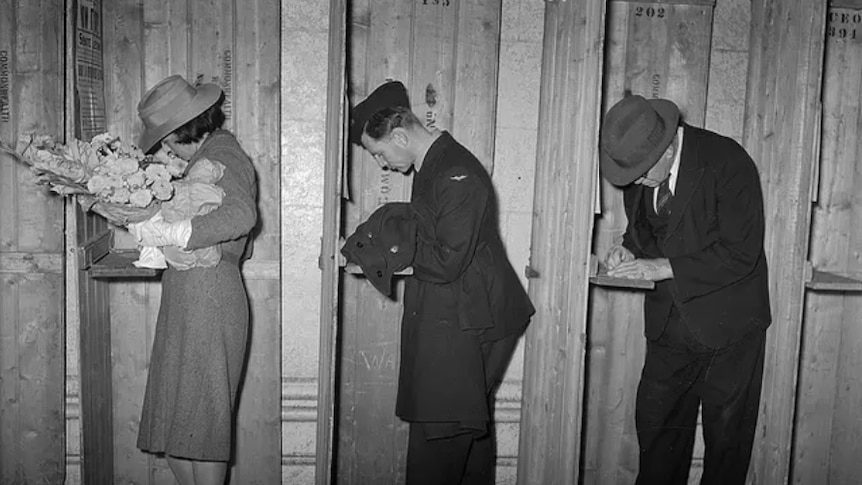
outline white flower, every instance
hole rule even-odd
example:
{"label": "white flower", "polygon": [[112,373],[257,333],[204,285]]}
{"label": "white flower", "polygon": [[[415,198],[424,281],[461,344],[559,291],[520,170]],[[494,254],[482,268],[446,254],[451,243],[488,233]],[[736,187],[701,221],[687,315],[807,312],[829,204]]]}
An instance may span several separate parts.
{"label": "white flower", "polygon": [[113,170],[117,173],[121,175],[129,175],[134,173],[139,170],[140,167],[138,161],[132,158],[127,158],[118,158],[113,164]]}
{"label": "white flower", "polygon": [[87,183],[87,189],[92,193],[97,196],[104,195],[112,191],[112,188],[109,180],[107,176],[103,175],[95,175],[89,179]]}
{"label": "white flower", "polygon": [[147,207],[153,200],[153,194],[151,190],[144,188],[133,191],[129,197],[129,201],[133,206],[138,207]]}
{"label": "white flower", "polygon": [[135,189],[145,187],[147,184],[147,180],[144,171],[139,169],[136,172],[129,175],[125,179],[130,188]]}
{"label": "white flower", "polygon": [[131,193],[126,187],[121,187],[115,190],[108,198],[109,202],[116,203],[128,203]]}
{"label": "white flower", "polygon": [[161,180],[156,180],[150,188],[157,199],[162,200],[169,200],[173,194],[173,187],[169,181]]}
{"label": "white flower", "polygon": [[116,137],[108,133],[103,133],[98,135],[97,135],[92,138],[90,144],[97,147],[106,145],[116,138]]}
{"label": "white flower", "polygon": [[171,178],[171,175],[166,167],[162,165],[158,164],[149,164],[145,170],[146,175],[148,179],[155,181],[160,181],[169,182]]}

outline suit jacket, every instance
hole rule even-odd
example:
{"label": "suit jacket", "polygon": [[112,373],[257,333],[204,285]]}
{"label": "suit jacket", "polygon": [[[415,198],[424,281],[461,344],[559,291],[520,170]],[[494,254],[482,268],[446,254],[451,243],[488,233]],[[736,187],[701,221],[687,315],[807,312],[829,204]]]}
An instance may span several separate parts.
{"label": "suit jacket", "polygon": [[655,290],[645,295],[645,334],[648,339],[657,340],[664,331],[672,305],[676,305],[688,327],[700,342],[709,348],[720,348],[741,338],[751,330],[767,328],[771,321],[766,260],[763,247],[764,229],[763,197],[756,165],[742,147],[732,139],[684,124],[683,143],[677,181],[666,233],[663,238],[657,238],[647,218],[647,203],[652,203],[652,190],[634,183],[624,190],[624,202],[628,223],[622,244],[638,258],[668,258],[673,269],[674,279],[657,282]]}
{"label": "suit jacket", "polygon": [[413,275],[406,280],[401,336],[401,356],[396,414],[406,421],[461,423],[464,428],[478,428],[490,419],[489,390],[502,375],[505,365],[489,365],[487,361],[491,348],[504,338],[521,335],[535,310],[505,252],[499,233],[495,192],[487,171],[469,151],[445,132],[434,141],[413,181],[411,204],[417,220],[416,243],[413,263]]}

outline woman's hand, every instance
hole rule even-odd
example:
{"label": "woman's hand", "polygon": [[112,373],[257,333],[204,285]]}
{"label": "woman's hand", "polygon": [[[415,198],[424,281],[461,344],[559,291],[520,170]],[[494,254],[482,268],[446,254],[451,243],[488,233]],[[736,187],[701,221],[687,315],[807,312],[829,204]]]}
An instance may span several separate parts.
{"label": "woman's hand", "polygon": [[171,223],[164,221],[161,212],[157,212],[153,217],[143,222],[130,224],[126,227],[139,245],[160,247],[165,246],[176,246],[180,248],[185,248],[191,235],[191,220],[187,219]]}

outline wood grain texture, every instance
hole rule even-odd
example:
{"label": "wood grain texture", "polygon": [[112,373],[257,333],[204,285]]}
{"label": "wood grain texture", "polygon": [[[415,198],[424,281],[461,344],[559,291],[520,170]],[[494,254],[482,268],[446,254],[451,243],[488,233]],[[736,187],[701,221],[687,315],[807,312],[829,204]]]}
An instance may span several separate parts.
{"label": "wood grain texture", "polygon": [[819,123],[826,12],[826,2],[755,0],[752,4],[752,27],[743,144],[758,166],[763,184],[766,220],[765,248],[770,270],[770,293],[773,321],[767,335],[764,381],[757,435],[749,474],[756,483],[786,483],[790,477],[791,453],[801,335],[805,269],[808,254],[811,213],[812,184],[818,160]]}
{"label": "wood grain texture", "polygon": [[[497,70],[501,3],[497,1],[453,0],[407,2],[387,0],[352,2],[348,14],[350,24],[349,79],[351,100],[354,105],[386,80],[393,79],[403,82],[408,90],[413,111],[427,127],[446,130],[476,154],[490,172],[494,145],[493,130],[495,122]],[[396,285],[398,295],[394,301],[383,297],[363,278],[346,274],[344,278],[342,334],[341,393],[340,409],[348,411],[340,416],[337,479],[350,483],[403,482],[406,451],[406,425],[394,416],[398,364],[401,285]],[[348,184],[352,201],[344,206],[345,236],[381,204],[408,199],[411,179],[390,171],[382,171],[363,149],[351,145]]]}
{"label": "wood grain texture", "polygon": [[[29,170],[5,154],[0,157],[0,258],[4,263],[0,271],[0,382],[0,483],[61,483],[64,478],[65,451],[64,386],[64,286],[62,268],[64,240],[62,199],[35,185]],[[64,91],[63,8],[58,0],[23,1],[5,0],[0,3],[0,139],[14,146],[19,135],[34,133],[50,135],[63,140]]]}
{"label": "wood grain texture", "polygon": [[862,13],[858,10],[835,8],[835,2],[830,2],[833,6],[827,13],[825,54],[823,80],[823,103],[821,157],[816,204],[812,211],[810,261],[815,268],[806,295],[800,360],[797,409],[794,421],[794,443],[792,460],[792,481],[796,484],[822,482],[851,483],[862,470],[857,456],[847,451],[856,447],[862,428],[857,420],[862,395],[855,389],[858,385],[860,338],[857,313],[862,296],[857,292],[862,286],[858,279],[840,278],[841,274],[857,275],[862,266],[857,255],[862,233],[859,229],[861,172],[859,131],[862,108],[862,27]]}
{"label": "wood grain texture", "polygon": [[493,173],[494,163],[495,135],[498,89],[497,90],[499,60],[500,56],[501,19],[503,4],[502,0],[460,0],[459,5],[454,72],[456,73],[452,131],[455,138],[461,141],[479,160],[489,173]]}
{"label": "wood grain texture", "polygon": [[[650,98],[669,99],[677,103],[686,122],[702,127],[705,119],[707,78],[709,71],[712,7],[708,5],[660,4],[615,1],[609,3],[604,92],[604,111],[608,109],[628,92]],[[638,446],[634,421],[635,396],[645,353],[645,341],[643,337],[643,292],[652,288],[641,285],[641,292],[614,288],[592,288],[590,304],[588,388],[584,477],[588,483],[626,483],[634,481],[638,467]],[[620,242],[627,223],[620,189],[602,179],[601,186],[601,216],[596,220],[595,241],[597,254],[603,256],[611,246]],[[703,447],[697,447],[694,459],[702,458]]]}
{"label": "wood grain texture", "polygon": [[[395,404],[399,350],[402,284],[395,285],[396,302],[384,297],[363,278],[345,275],[342,289],[340,388],[337,452],[336,481],[342,483],[403,483],[407,443],[407,427],[395,415]],[[353,59],[349,75],[351,105],[358,103],[387,79],[401,80],[408,89],[413,105],[425,97],[414,91],[411,57],[414,38],[413,27],[414,3],[395,0],[354,1],[349,12],[350,34],[348,57]],[[408,199],[411,179],[395,172],[383,171],[363,148],[350,144],[347,185],[351,188],[350,202],[344,205],[344,236],[348,235],[382,203]]]}
{"label": "wood grain texture", "polygon": [[[255,163],[259,178],[261,223],[256,232],[258,242],[253,258],[244,269],[252,313],[248,370],[240,393],[237,423],[237,443],[231,474],[235,483],[278,483],[281,479],[281,415],[280,368],[281,310],[279,261],[281,224],[279,218],[279,63],[280,3],[270,0],[241,3],[231,0],[137,2],[124,0],[105,3],[106,30],[106,84],[109,130],[125,138],[135,140],[142,130],[136,106],[145,91],[170,74],[181,74],[191,82],[218,83],[228,97],[223,108],[229,116],[225,127],[232,130]],[[109,308],[116,325],[126,330],[112,338],[115,352],[114,377],[123,394],[115,393],[116,479],[144,483],[159,483],[170,473],[163,459],[136,450],[137,427],[161,291],[158,281],[113,281]],[[117,238],[120,248],[135,247],[124,231],[118,231]]]}
{"label": "wood grain texture", "polygon": [[577,482],[580,467],[588,288],[597,162],[597,145],[601,103],[605,1],[589,0],[584,2],[546,3],[546,7],[539,121],[539,133],[530,266],[536,269],[542,277],[531,280],[529,290],[536,311],[526,336],[523,399],[519,446],[518,484],[566,484]]}
{"label": "wood grain texture", "polygon": [[326,110],[326,126],[323,222],[323,237],[321,243],[321,268],[322,272],[320,314],[320,325],[315,456],[315,485],[327,485],[332,483],[336,465],[335,456],[337,409],[338,342],[339,338],[338,319],[339,315],[341,274],[336,255],[338,250],[342,215],[343,169],[346,163],[348,141],[347,136],[348,116],[346,66],[347,18],[347,3],[343,0],[337,0],[330,3],[329,22]]}

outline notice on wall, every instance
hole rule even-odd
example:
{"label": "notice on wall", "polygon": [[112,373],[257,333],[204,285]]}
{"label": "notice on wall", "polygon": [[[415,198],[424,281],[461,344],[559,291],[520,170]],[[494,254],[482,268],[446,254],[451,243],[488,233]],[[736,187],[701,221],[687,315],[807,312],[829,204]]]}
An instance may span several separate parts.
{"label": "notice on wall", "polygon": [[88,141],[94,136],[106,132],[106,114],[105,107],[102,32],[102,8],[101,0],[77,0],[75,7],[75,39],[74,43],[75,85],[76,138]]}

